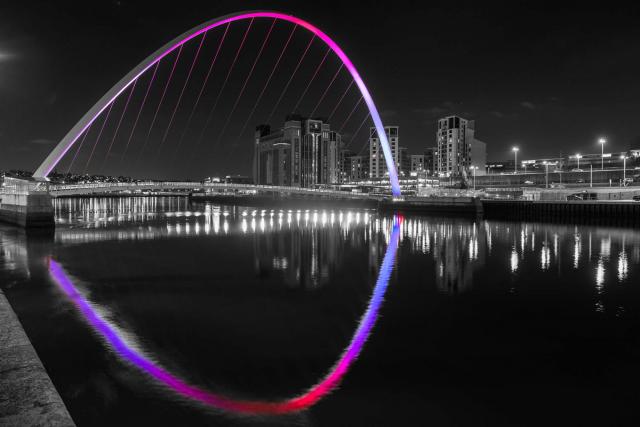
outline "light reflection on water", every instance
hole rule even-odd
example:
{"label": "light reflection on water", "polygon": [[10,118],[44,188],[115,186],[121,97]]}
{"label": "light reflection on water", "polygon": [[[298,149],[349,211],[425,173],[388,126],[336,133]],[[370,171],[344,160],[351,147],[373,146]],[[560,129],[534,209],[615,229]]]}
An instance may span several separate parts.
{"label": "light reflection on water", "polygon": [[[205,204],[190,205],[186,198],[110,198],[58,199],[55,204],[58,225],[69,225],[56,231],[56,242],[64,244],[76,244],[108,240],[145,240],[163,238],[242,233],[255,235],[257,249],[263,247],[261,235],[272,236],[285,231],[311,230],[311,249],[310,269],[316,285],[338,261],[335,256],[339,239],[354,239],[352,232],[357,229],[363,245],[377,244],[376,235],[382,235],[386,245],[390,236],[390,218],[371,211],[361,211],[346,209],[281,209],[220,206]],[[628,280],[629,264],[640,264],[640,232],[617,229],[528,223],[470,222],[459,220],[436,221],[425,218],[410,217],[401,225],[400,237],[404,250],[432,256],[437,265],[436,284],[443,293],[455,294],[470,289],[473,284],[473,271],[485,264],[487,256],[492,256],[492,245],[509,243],[506,264],[514,275],[531,259],[538,259],[540,271],[549,271],[562,262],[562,252],[567,250],[574,269],[584,267],[593,269],[593,286],[599,294],[605,284],[605,271],[614,271],[619,282]],[[279,270],[286,271],[295,265],[283,252],[272,245],[266,245],[265,252],[277,252],[266,261]],[[337,229],[340,233],[330,235],[328,244],[319,245],[319,229]],[[586,252],[583,246],[585,240],[589,244]]]}
{"label": "light reflection on water", "polygon": [[[199,248],[241,242],[233,254],[251,259],[242,265],[250,272],[244,276],[262,285],[265,293],[274,294],[284,289],[289,294],[308,298],[294,301],[307,309],[326,292],[342,300],[351,285],[343,270],[356,269],[351,260],[358,259],[358,267],[362,267],[362,281],[373,285],[391,235],[392,216],[374,211],[352,209],[262,208],[189,203],[186,198],[56,199],[57,228],[49,244],[37,244],[6,228],[0,227],[0,273],[12,279],[2,283],[3,287],[44,279],[40,258],[53,255],[74,276],[82,279],[79,289],[90,302],[130,329],[161,362],[172,359],[170,350],[166,356],[144,332],[144,316],[134,310],[139,301],[151,303],[140,312],[173,319],[190,318],[189,297],[180,297],[179,292],[189,293],[194,281],[218,276],[191,274],[189,257],[196,257],[194,242],[204,243]],[[640,270],[640,231],[630,229],[409,216],[399,225],[397,262],[380,319],[369,340],[383,339],[363,351],[361,358],[375,360],[374,364],[355,364],[371,378],[378,378],[378,355],[392,338],[383,331],[400,324],[412,332],[403,340],[413,345],[403,348],[393,366],[405,364],[421,344],[451,357],[471,351],[461,339],[461,348],[438,348],[440,336],[428,330],[442,328],[442,335],[448,335],[454,312],[464,320],[457,333],[481,324],[480,338],[465,337],[484,352],[485,342],[510,342],[519,332],[522,322],[502,335],[491,336],[496,326],[478,314],[486,310],[513,315],[510,306],[526,314],[541,307],[555,313],[545,331],[560,329],[568,335],[584,323],[597,332],[598,321],[611,317],[632,323],[637,309],[634,286]],[[152,267],[152,273],[137,265],[149,266],[144,257],[137,257],[136,250],[140,248],[191,249]],[[167,292],[166,283],[145,287],[146,283],[176,270],[189,286],[170,288],[168,300],[160,298]],[[121,262],[116,271],[93,275],[93,268],[86,264],[104,249],[108,263]],[[176,364],[185,371],[208,372],[203,367],[187,359]],[[175,299],[187,307],[167,313],[161,303]],[[354,320],[348,319],[326,329],[345,329],[353,334]],[[242,280],[214,296],[219,297],[244,286]],[[234,316],[204,318],[234,325]],[[233,296],[242,300],[250,293],[263,292],[259,286]],[[556,341],[539,340],[540,347],[555,349]],[[413,297],[414,289],[433,290],[418,299]],[[415,331],[407,317],[423,320]],[[301,390],[297,383],[274,397],[287,396],[287,390]],[[447,314],[442,317],[430,317],[440,306]],[[540,362],[531,358],[518,362],[528,366]],[[411,370],[419,371],[425,365],[420,359]],[[350,310],[362,314],[362,307],[355,303]],[[212,263],[226,272],[235,267]],[[358,385],[360,375],[346,376]],[[324,402],[342,398],[340,391]],[[535,326],[524,321],[524,326],[536,332]],[[214,310],[204,306],[199,316]],[[417,300],[411,312],[404,308]],[[128,291],[135,295],[128,306]],[[584,329],[577,336],[591,336]],[[207,258],[199,257],[195,262],[207,262]],[[392,310],[399,300],[404,306]],[[129,251],[120,257],[119,248]],[[556,302],[562,313],[554,312]],[[211,384],[195,382],[205,388]]]}

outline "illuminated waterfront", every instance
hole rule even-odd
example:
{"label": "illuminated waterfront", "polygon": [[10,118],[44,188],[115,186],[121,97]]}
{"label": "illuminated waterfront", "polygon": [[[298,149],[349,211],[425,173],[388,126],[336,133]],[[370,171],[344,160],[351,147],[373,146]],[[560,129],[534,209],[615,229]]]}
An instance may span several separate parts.
{"label": "illuminated waterfront", "polygon": [[[628,229],[409,216],[398,222],[396,262],[387,289],[381,289],[377,309],[368,320],[361,317],[371,305],[379,270],[393,236],[394,217],[373,211],[344,209],[278,209],[189,203],[186,198],[64,198],[56,201],[56,231],[52,236],[28,236],[16,228],[0,227],[0,271],[3,287],[74,419],[83,426],[161,422],[177,425],[362,425],[404,423],[419,417],[435,425],[524,424],[544,421],[545,412],[522,418],[542,404],[561,421],[575,417],[574,409],[590,405],[589,422],[629,419],[634,403],[633,385],[640,375],[633,356],[639,347],[640,293],[635,285],[640,271],[640,231]],[[176,378],[211,393],[239,400],[276,401],[303,393],[323,378],[350,345],[363,321],[372,327],[357,359],[343,373],[341,385],[304,411],[284,416],[237,417],[231,409],[203,405],[155,376],[119,346],[124,345]],[[49,258],[64,271],[55,276]],[[608,394],[588,393],[589,389],[610,390]],[[121,342],[108,339],[110,333],[119,334]]]}

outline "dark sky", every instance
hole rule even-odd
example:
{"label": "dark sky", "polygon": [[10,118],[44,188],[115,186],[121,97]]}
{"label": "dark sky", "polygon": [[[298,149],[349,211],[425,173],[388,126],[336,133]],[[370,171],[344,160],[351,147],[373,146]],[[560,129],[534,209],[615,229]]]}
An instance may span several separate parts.
{"label": "dark sky", "polygon": [[[214,1],[136,2],[123,0],[82,2],[4,2],[0,7],[0,170],[15,168],[34,170],[54,145],[105,92],[142,59],[169,40],[203,21],[238,10],[265,9],[289,12],[313,23],[334,38],[352,59],[370,89],[386,124],[401,126],[401,144],[416,154],[435,143],[435,119],[449,113],[476,120],[476,136],[487,143],[489,159],[511,158],[510,146],[519,145],[522,158],[600,151],[595,140],[606,135],[610,151],[640,147],[640,131],[638,127],[640,91],[640,6],[579,2],[566,4],[461,2],[402,2]],[[166,141],[160,143],[193,58],[198,42],[185,47],[143,154],[139,156],[174,58],[164,59],[126,156],[123,151],[148,81],[141,78],[112,146],[108,149],[123,110],[124,98],[115,105],[88,166],[88,172],[124,173],[136,176],[199,177],[217,173],[249,173],[251,162],[251,134],[254,126],[265,120],[310,38],[302,31],[297,32],[245,133],[238,134],[292,27],[278,22],[233,115],[231,110],[271,23],[265,20],[255,22],[200,144],[198,138],[248,23],[233,25],[189,128],[184,127],[222,32],[218,29],[208,34]],[[276,126],[297,102],[327,49],[315,41],[271,122]],[[347,142],[367,115],[362,105],[346,120],[360,94],[350,90],[331,121],[334,128],[343,126]],[[329,54],[297,111],[308,115],[340,64]],[[327,116],[350,80],[343,70],[336,79],[317,114]],[[97,120],[72,170],[83,171],[102,122]],[[366,131],[361,131],[350,144],[357,152],[366,140]],[[73,155],[73,151],[59,167],[64,172]],[[180,149],[176,148],[184,128],[186,133]]]}

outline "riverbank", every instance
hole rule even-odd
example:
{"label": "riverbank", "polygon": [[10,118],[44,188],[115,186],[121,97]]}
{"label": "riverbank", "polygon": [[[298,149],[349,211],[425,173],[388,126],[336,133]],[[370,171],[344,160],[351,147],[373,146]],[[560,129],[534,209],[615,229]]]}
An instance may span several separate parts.
{"label": "riverbank", "polygon": [[624,226],[635,227],[640,226],[640,202],[624,200],[620,201],[538,201],[516,200],[482,200],[485,219],[536,221],[562,223]]}
{"label": "riverbank", "polygon": [[70,427],[75,425],[59,395],[9,303],[0,289],[0,425],[20,427],[35,426]]}

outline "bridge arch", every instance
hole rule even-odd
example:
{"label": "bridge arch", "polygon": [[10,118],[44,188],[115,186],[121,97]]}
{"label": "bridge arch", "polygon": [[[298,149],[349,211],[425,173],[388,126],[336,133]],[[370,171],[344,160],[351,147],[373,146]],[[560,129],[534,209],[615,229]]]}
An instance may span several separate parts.
{"label": "bridge arch", "polygon": [[291,15],[272,11],[250,11],[231,14],[208,21],[182,34],[166,44],[145,59],[126,75],[99,100],[63,138],[38,168],[34,174],[35,178],[46,178],[58,163],[79,138],[104,110],[108,108],[128,87],[150,68],[172,52],[199,35],[212,29],[231,22],[255,18],[268,18],[284,20],[305,28],[325,43],[340,59],[351,75],[359,89],[368,108],[375,126],[385,158],[393,195],[400,196],[400,189],[396,167],[380,115],[368,89],[354,65],[340,47],[326,34],[318,28],[306,21]]}

